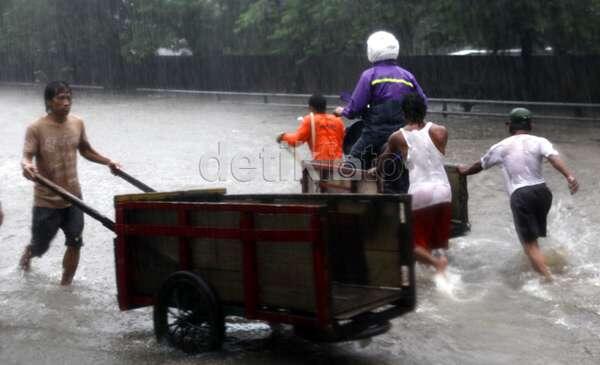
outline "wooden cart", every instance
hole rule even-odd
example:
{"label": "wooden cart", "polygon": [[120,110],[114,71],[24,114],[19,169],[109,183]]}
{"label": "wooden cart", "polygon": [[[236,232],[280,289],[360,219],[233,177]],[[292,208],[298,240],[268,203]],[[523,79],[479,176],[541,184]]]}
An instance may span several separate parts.
{"label": "wooden cart", "polygon": [[297,333],[313,340],[324,341],[344,341],[371,337],[389,330],[389,320],[415,309],[415,284],[410,223],[410,198],[406,196],[343,194],[321,195],[225,195],[221,192],[196,192],[135,194],[115,197],[116,223],[115,255],[119,308],[125,310],[154,305],[154,326],[157,337],[189,353],[220,348],[224,334],[224,318],[229,315],[293,325]]}

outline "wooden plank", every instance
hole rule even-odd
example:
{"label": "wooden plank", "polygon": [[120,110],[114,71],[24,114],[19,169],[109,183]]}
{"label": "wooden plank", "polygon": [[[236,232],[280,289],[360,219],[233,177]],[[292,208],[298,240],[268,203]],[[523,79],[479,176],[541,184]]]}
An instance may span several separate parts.
{"label": "wooden plank", "polygon": [[255,229],[260,230],[308,230],[310,227],[310,214],[287,214],[283,213],[271,214],[262,214],[255,214]]}
{"label": "wooden plank", "polygon": [[468,189],[466,176],[461,176],[458,172],[457,166],[453,165],[445,165],[446,171],[452,190],[452,219],[462,224],[469,225],[468,212]]}
{"label": "wooden plank", "polygon": [[234,271],[211,269],[194,269],[193,271],[199,274],[210,284],[217,294],[220,301],[243,306],[244,301],[243,280],[243,275],[241,271]]}
{"label": "wooden plank", "polygon": [[195,226],[203,227],[222,228],[235,228],[239,227],[240,217],[240,211],[190,211],[190,225]]}
{"label": "wooden plank", "polygon": [[369,194],[377,194],[379,191],[378,186],[378,182],[374,180],[361,180],[357,181],[357,189],[356,193]]}
{"label": "wooden plank", "polygon": [[175,210],[170,211],[164,210],[138,209],[125,209],[125,224],[143,224],[166,225],[178,225],[178,212]]}
{"label": "wooden plank", "polygon": [[192,266],[194,270],[204,270],[208,269],[215,270],[241,271],[242,265],[242,250],[241,242],[237,240],[211,239],[192,239],[190,243],[192,254]]}
{"label": "wooden plank", "polygon": [[369,284],[376,286],[401,287],[402,281],[401,270],[400,253],[397,251],[393,252],[387,251],[365,251],[365,259],[367,263],[369,278]]}
{"label": "wooden plank", "polygon": [[199,201],[196,199],[201,199],[218,198],[219,195],[223,195],[227,192],[225,188],[214,188],[210,189],[201,189],[181,191],[165,192],[142,193],[118,195],[114,196],[114,202],[115,204],[134,201]]}
{"label": "wooden plank", "polygon": [[131,263],[131,283],[134,291],[133,295],[154,295],[167,277],[174,272],[179,270],[179,240],[175,237],[131,237],[127,237],[129,244]]}
{"label": "wooden plank", "polygon": [[286,242],[259,242],[257,244],[257,253],[259,292],[259,303],[267,305],[298,310],[314,312],[316,307],[312,250],[312,244],[308,242],[303,244]]}
{"label": "wooden plank", "polygon": [[334,313],[334,317],[338,320],[342,320],[351,318],[361,313],[364,313],[395,301],[403,297],[402,290],[362,286],[353,286],[336,283],[332,287],[332,293]]}

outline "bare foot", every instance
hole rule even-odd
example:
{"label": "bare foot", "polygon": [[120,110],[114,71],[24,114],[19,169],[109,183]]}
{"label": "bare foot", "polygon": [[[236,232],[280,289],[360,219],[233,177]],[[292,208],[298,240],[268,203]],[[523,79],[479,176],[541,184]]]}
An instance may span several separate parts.
{"label": "bare foot", "polygon": [[19,266],[22,270],[26,272],[30,271],[31,267],[31,260],[32,256],[31,249],[30,245],[27,245],[21,257],[19,262]]}
{"label": "bare foot", "polygon": [[434,264],[435,268],[438,273],[444,273],[448,265],[448,261],[446,256],[442,256],[436,259],[436,263]]}
{"label": "bare foot", "polygon": [[540,280],[540,283],[545,284],[549,284],[553,283],[554,279],[552,275],[550,274],[546,275],[543,275]]}

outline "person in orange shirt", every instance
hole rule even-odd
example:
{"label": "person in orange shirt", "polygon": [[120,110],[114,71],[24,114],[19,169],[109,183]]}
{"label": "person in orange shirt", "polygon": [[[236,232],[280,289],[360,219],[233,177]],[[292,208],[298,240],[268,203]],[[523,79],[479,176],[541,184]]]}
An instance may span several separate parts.
{"label": "person in orange shirt", "polygon": [[296,146],[301,144],[307,142],[312,153],[313,160],[328,161],[341,160],[343,156],[343,150],[342,150],[345,128],[343,121],[339,117],[326,113],[327,102],[323,95],[315,94],[309,98],[308,104],[310,113],[303,118],[299,127],[295,133],[280,133],[276,139],[278,143],[285,141],[291,146]]}

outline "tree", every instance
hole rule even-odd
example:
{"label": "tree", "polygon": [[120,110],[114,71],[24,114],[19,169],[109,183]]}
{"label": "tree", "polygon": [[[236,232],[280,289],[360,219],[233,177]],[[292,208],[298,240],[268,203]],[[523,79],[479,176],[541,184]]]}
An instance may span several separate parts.
{"label": "tree", "polygon": [[237,34],[256,33],[255,49],[277,54],[286,54],[301,60],[315,55],[364,54],[366,37],[376,30],[387,30],[393,32],[399,39],[403,54],[412,54],[426,49],[416,44],[427,36],[427,28],[423,26],[429,16],[429,3],[415,0],[398,0],[394,1],[376,0],[369,1],[353,0],[290,0],[286,1],[270,0],[259,0],[253,2],[240,16],[236,30]]}
{"label": "tree", "polygon": [[472,45],[496,51],[500,51],[517,47],[521,49],[522,58],[527,58],[536,52],[549,46],[557,53],[580,53],[595,52],[599,51],[598,38],[600,31],[598,19],[600,5],[598,0],[500,0],[490,1],[468,0],[438,0],[436,13],[450,37],[463,39]]}
{"label": "tree", "polygon": [[137,2],[131,2],[127,4],[128,12],[127,28],[124,36],[125,40],[123,52],[126,57],[131,60],[140,60],[152,54],[160,47],[180,48],[184,46],[189,47],[196,56],[203,56],[228,53],[233,53],[239,47],[243,47],[243,42],[239,42],[233,31],[237,19],[240,13],[240,9],[248,4],[250,0],[148,0]]}

